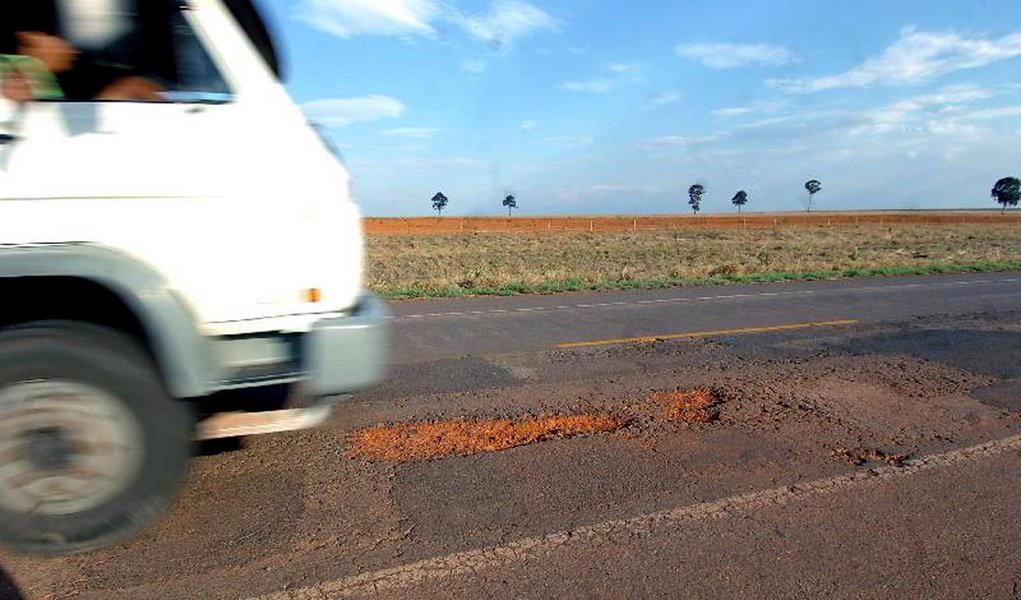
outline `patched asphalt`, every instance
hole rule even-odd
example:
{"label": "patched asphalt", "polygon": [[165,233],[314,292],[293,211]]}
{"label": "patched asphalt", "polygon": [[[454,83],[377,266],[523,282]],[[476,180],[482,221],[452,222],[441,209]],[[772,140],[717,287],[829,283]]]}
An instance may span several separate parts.
{"label": "patched asphalt", "polygon": [[[1021,361],[1021,274],[846,281],[690,290],[405,303],[397,306],[397,357],[391,381],[344,404],[326,428],[246,440],[239,449],[197,457],[189,484],[172,513],[148,533],[118,548],[54,561],[1,555],[2,566],[28,598],[277,598],[390,597],[412,598],[679,597],[1009,597],[1021,585],[1020,454],[1011,440],[1021,432],[1018,380]],[[394,465],[349,459],[346,436],[361,428],[387,422],[502,417],[588,410],[609,411],[629,416],[629,425],[618,432],[551,441],[487,454]],[[774,325],[851,318],[857,325],[564,350],[553,346],[572,341]],[[648,401],[655,391],[709,387],[722,397],[719,420],[706,424],[668,423]],[[933,466],[898,476],[892,463],[848,460],[855,452],[862,456],[905,456],[908,462],[930,458]],[[676,523],[657,514],[688,515]]]}

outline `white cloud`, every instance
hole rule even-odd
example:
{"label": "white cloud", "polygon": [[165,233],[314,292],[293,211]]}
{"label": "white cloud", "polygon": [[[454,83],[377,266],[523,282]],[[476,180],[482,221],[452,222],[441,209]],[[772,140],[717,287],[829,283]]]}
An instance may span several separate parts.
{"label": "white cloud", "polygon": [[611,92],[617,85],[616,80],[605,78],[598,78],[585,81],[570,81],[562,83],[562,88],[567,91],[582,93],[601,94]]}
{"label": "white cloud", "polygon": [[325,127],[342,127],[353,123],[374,121],[387,118],[400,118],[406,110],[404,105],[398,100],[390,97],[379,95],[371,95],[362,97],[324,99],[308,102],[302,105],[302,109],[311,120]]}
{"label": "white cloud", "polygon": [[754,65],[773,66],[783,66],[795,62],[795,56],[791,51],[783,47],[765,44],[692,43],[691,43],[678,45],[675,50],[678,55],[687,58],[698,61],[704,66],[717,69],[725,69],[742,67]]}
{"label": "white cloud", "polygon": [[[452,3],[441,0],[301,0],[294,16],[309,25],[345,39],[363,35],[404,36],[435,36],[437,23],[451,24],[470,36],[498,48],[508,48],[521,38],[540,30],[555,30],[559,24],[548,13],[525,0],[494,0],[487,12],[475,14],[463,12],[455,8]],[[465,69],[471,72],[481,72],[485,69],[477,61],[466,61]]]}
{"label": "white cloud", "polygon": [[680,91],[674,90],[669,90],[658,93],[652,96],[651,101],[654,106],[666,106],[675,104],[681,101],[683,95]]}
{"label": "white cloud", "polygon": [[1021,117],[1021,106],[1004,106],[992,108],[971,108],[968,104],[995,97],[992,91],[974,86],[955,86],[936,93],[911,97],[865,113],[861,124],[849,131],[850,135],[873,134],[892,132],[927,132],[934,135],[955,136],[974,136],[991,131],[988,126],[975,123]]}
{"label": "white cloud", "polygon": [[303,0],[299,6],[296,17],[314,27],[343,38],[350,38],[361,35],[429,35],[435,32],[430,22],[439,14],[439,8],[435,0]]}
{"label": "white cloud", "polygon": [[987,89],[966,85],[949,87],[935,93],[911,97],[865,112],[861,123],[850,131],[852,135],[867,133],[873,134],[899,130],[915,125],[925,119],[943,115],[950,115],[959,110],[960,105],[990,98],[994,94]]}
{"label": "white cloud", "polygon": [[923,126],[924,130],[934,135],[941,136],[949,136],[959,138],[967,136],[972,137],[978,136],[982,133],[982,129],[974,125],[962,123],[958,120],[951,119],[937,120],[927,121]]}
{"label": "white cloud", "polygon": [[408,127],[404,128],[395,128],[384,130],[382,134],[388,137],[395,137],[417,139],[428,139],[433,137],[442,130],[438,128],[422,127]]}
{"label": "white cloud", "polygon": [[640,63],[625,63],[619,62],[609,64],[605,69],[606,73],[592,79],[580,81],[568,81],[561,84],[561,89],[572,92],[595,94],[604,94],[624,85],[641,83],[645,81],[644,66]]}
{"label": "white cloud", "polygon": [[660,147],[683,146],[690,146],[698,144],[706,144],[718,141],[722,138],[722,134],[710,134],[712,135],[700,136],[666,135],[647,139],[639,143],[639,147]]}
{"label": "white cloud", "polygon": [[612,63],[607,66],[608,71],[615,74],[638,74],[641,70],[641,65],[637,63]]}
{"label": "white cloud", "polygon": [[667,135],[649,139],[645,141],[646,144],[656,146],[675,146],[690,143],[691,139],[687,136],[671,135]]}
{"label": "white cloud", "polygon": [[485,73],[488,69],[488,62],[483,59],[470,59],[462,62],[461,67],[464,71],[475,74],[480,74]]}
{"label": "white cloud", "polygon": [[532,4],[519,0],[499,0],[492,5],[489,13],[474,15],[453,12],[449,17],[452,22],[460,27],[468,34],[496,48],[506,48],[513,45],[516,40],[539,30],[552,30],[556,28],[556,22],[549,14]]}
{"label": "white cloud", "polygon": [[585,188],[587,192],[595,194],[630,193],[653,193],[666,190],[654,186],[634,184],[594,184]]}
{"label": "white cloud", "polygon": [[758,113],[762,114],[775,113],[786,107],[788,103],[785,101],[757,101],[744,106],[725,107],[711,111],[710,114],[714,117],[720,119],[729,119]]}
{"label": "white cloud", "polygon": [[[873,155],[897,152],[901,157],[913,153],[948,156],[963,144],[972,144],[979,140],[1000,140],[1008,130],[1009,121],[1002,125],[997,121],[1021,117],[1021,107],[1017,104],[988,108],[980,104],[1000,94],[1011,94],[1002,86],[988,88],[972,85],[948,86],[932,93],[910,96],[894,102],[864,110],[835,109],[779,114],[719,129],[707,135],[688,134],[664,135],[640,141],[636,147],[655,153],[654,156],[673,156],[680,160],[718,158],[728,156],[781,156],[818,153],[820,157],[810,159],[813,164],[820,162],[824,153],[835,164],[860,158],[863,153]],[[825,143],[820,142],[820,132],[825,132]]]}
{"label": "white cloud", "polygon": [[1021,55],[1021,31],[996,39],[968,39],[955,32],[920,32],[910,27],[902,30],[900,39],[890,46],[881,54],[844,73],[815,78],[776,80],[771,82],[776,88],[795,93],[811,93],[840,88],[859,88],[881,85],[891,86],[912,84],[934,79],[956,71],[977,68]]}
{"label": "white cloud", "polygon": [[593,145],[595,141],[593,137],[589,136],[579,136],[575,137],[567,136],[553,136],[545,138],[544,142],[548,145],[555,146],[567,149],[571,149],[587,147]]}
{"label": "white cloud", "polygon": [[638,183],[599,183],[590,185],[566,185],[542,189],[541,192],[544,196],[548,195],[560,203],[572,205],[591,205],[592,197],[611,197],[623,194],[629,196],[668,193],[673,190],[667,186],[661,186]]}
{"label": "white cloud", "polygon": [[538,122],[535,120],[526,120],[521,122],[520,127],[523,130],[535,130],[538,126]]}
{"label": "white cloud", "polygon": [[984,109],[972,111],[966,114],[965,118],[976,120],[995,120],[1005,118],[1017,117],[1021,116],[1021,106],[1008,106],[998,108]]}
{"label": "white cloud", "polygon": [[712,111],[711,113],[714,117],[723,118],[729,118],[741,116],[755,112],[751,107],[729,107]]}
{"label": "white cloud", "polygon": [[406,157],[393,161],[389,167],[397,166],[410,169],[420,169],[434,171],[439,171],[447,169],[466,170],[476,170],[484,168],[490,163],[481,158],[470,156],[450,156],[446,157]]}

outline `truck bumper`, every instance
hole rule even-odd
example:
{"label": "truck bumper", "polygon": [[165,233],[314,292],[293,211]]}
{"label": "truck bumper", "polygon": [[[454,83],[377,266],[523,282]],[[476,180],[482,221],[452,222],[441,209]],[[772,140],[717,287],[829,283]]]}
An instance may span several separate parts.
{"label": "truck bumper", "polygon": [[303,337],[301,354],[305,373],[303,385],[306,394],[314,397],[343,394],[371,387],[383,381],[389,366],[391,347],[391,314],[387,306],[374,295],[365,292],[351,313],[342,317],[323,319],[315,323],[311,330]]}
{"label": "truck bumper", "polygon": [[242,390],[285,384],[296,385],[282,410],[245,411],[214,410],[198,424],[196,439],[213,439],[256,435],[304,429],[319,425],[329,417],[333,406],[349,393],[374,386],[383,380],[389,367],[391,347],[391,313],[385,304],[373,294],[365,293],[352,311],[345,315],[320,319],[306,333],[282,336],[278,334],[219,341],[218,351],[227,374],[216,387],[215,391]]}

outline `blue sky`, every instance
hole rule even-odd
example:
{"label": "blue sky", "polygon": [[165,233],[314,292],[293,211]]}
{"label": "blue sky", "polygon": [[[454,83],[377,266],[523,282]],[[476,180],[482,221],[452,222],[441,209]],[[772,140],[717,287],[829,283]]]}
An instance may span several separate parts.
{"label": "blue sky", "polygon": [[749,211],[802,210],[805,202],[803,182],[814,177],[824,182],[816,201],[821,209],[996,207],[988,192],[998,177],[1021,174],[1021,2],[1010,0],[975,2],[915,0],[693,2],[682,0],[644,0],[638,3],[559,0],[261,0],[282,39],[290,91],[312,119],[323,125],[342,153],[354,179],[355,197],[367,215],[428,215],[431,195],[441,190],[451,199],[450,214],[500,214],[503,195],[516,194],[522,214],[670,213],[686,210],[688,185],[705,184],[704,212],[732,212],[729,200],[739,188],[750,194]]}

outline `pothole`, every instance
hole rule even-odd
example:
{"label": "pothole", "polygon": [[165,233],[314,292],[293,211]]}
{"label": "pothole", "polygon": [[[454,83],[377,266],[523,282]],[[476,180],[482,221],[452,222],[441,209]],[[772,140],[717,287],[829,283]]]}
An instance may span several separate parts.
{"label": "pothole", "polygon": [[528,415],[518,418],[461,419],[383,424],[355,431],[348,438],[350,458],[361,460],[399,464],[486,453],[558,439],[572,438],[589,434],[614,432],[627,428],[636,435],[647,431],[653,423],[672,424],[708,424],[719,420],[725,399],[722,391],[700,388],[691,390],[656,391],[639,404],[624,404],[617,409],[583,406],[565,414]]}
{"label": "pothole", "polygon": [[650,398],[651,402],[662,407],[660,411],[660,417],[667,421],[689,423],[708,423],[718,420],[720,415],[720,407],[723,401],[719,393],[708,389],[697,389],[686,391],[679,390],[654,392]]}
{"label": "pothole", "polygon": [[628,423],[626,418],[610,414],[572,414],[530,417],[515,421],[506,419],[436,421],[419,423],[402,423],[376,426],[356,432],[351,436],[349,456],[357,459],[395,463],[423,461],[453,456],[465,456],[498,451],[558,439],[570,438],[586,434],[617,431]]}

